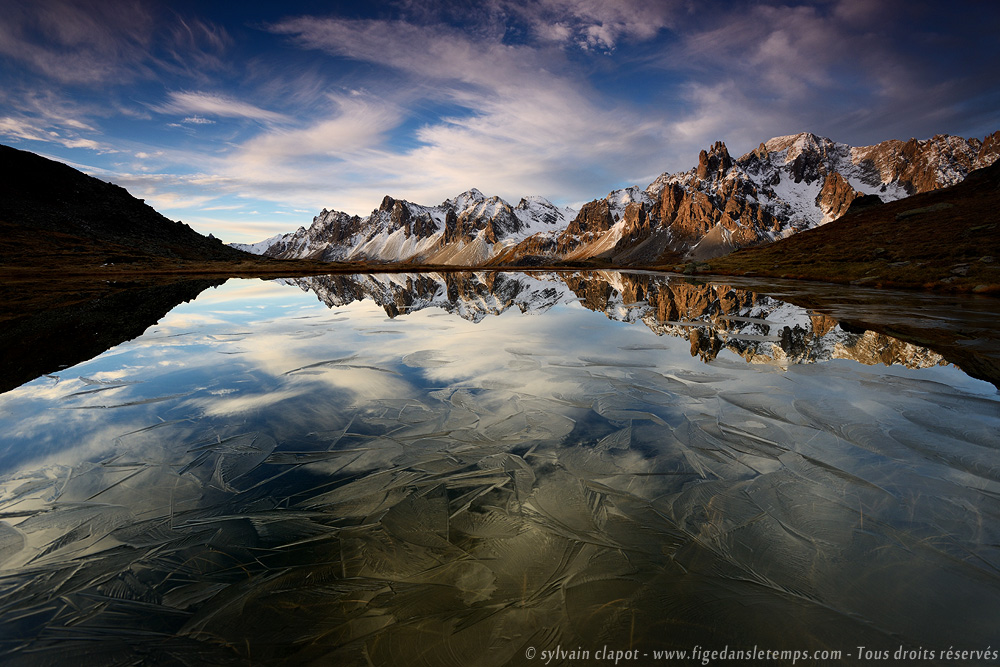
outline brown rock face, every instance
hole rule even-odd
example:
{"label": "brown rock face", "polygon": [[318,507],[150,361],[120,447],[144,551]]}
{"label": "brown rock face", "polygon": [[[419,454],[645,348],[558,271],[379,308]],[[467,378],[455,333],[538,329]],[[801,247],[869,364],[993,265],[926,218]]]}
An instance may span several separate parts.
{"label": "brown rock face", "polygon": [[400,201],[396,201],[392,209],[390,217],[393,228],[399,228],[408,227],[407,223],[410,221],[411,215],[409,210],[405,203]]}
{"label": "brown rock face", "polygon": [[626,207],[623,218],[625,222],[625,233],[637,232],[648,227],[648,217],[645,210],[642,205],[636,202],[632,202]]}
{"label": "brown rock face", "polygon": [[446,214],[445,219],[445,229],[443,237],[445,243],[451,243],[456,241],[460,233],[458,227],[458,221],[457,216],[453,210],[449,210]]}
{"label": "brown rock face", "polygon": [[653,213],[659,220],[661,225],[670,227],[677,242],[686,245],[697,243],[715,224],[721,216],[721,213],[710,198],[705,193],[698,191],[690,191],[675,183],[664,188],[660,195],[660,199]]}
{"label": "brown rock face", "polygon": [[987,166],[997,159],[1000,133],[994,133],[982,141],[976,138],[968,139],[946,135],[937,135],[926,141],[911,139],[905,142],[892,140],[854,150],[855,162],[868,165],[885,182],[898,181],[910,195],[925,192],[956,184],[971,170]]}
{"label": "brown rock face", "polygon": [[600,232],[609,230],[615,222],[611,213],[609,203],[606,199],[589,202],[583,206],[576,217],[567,228],[567,232],[573,234],[582,234],[588,232]]}
{"label": "brown rock face", "polygon": [[411,219],[407,227],[407,235],[414,235],[418,237],[423,238],[434,234],[437,230],[436,224],[429,214],[425,214]]}
{"label": "brown rock face", "polygon": [[831,220],[841,217],[848,209],[853,200],[862,194],[854,190],[839,172],[831,172],[825,177],[822,188],[816,203]]}
{"label": "brown rock face", "polygon": [[396,200],[386,195],[383,200],[377,212],[389,212],[390,230],[403,229],[406,236],[413,236],[424,237],[436,232],[437,228],[432,218],[428,215],[413,215],[408,205],[403,200]]}
{"label": "brown rock face", "polygon": [[494,197],[486,201],[487,204],[497,206],[496,215],[488,219],[484,218],[477,209],[471,209],[460,214],[457,219],[457,227],[459,231],[459,238],[466,241],[472,241],[480,230],[485,230],[485,239],[490,243],[495,243],[507,233],[514,231],[520,226],[510,206],[498,198]]}
{"label": "brown rock face", "polygon": [[615,223],[608,200],[606,199],[592,201],[584,205],[575,218],[561,235],[558,241],[557,250],[558,254],[565,254],[603,232],[607,232]]}
{"label": "brown rock face", "polygon": [[733,161],[724,143],[719,140],[713,144],[709,151],[702,150],[699,155],[699,163],[696,172],[696,179],[703,180],[713,177],[721,179],[733,165]]}
{"label": "brown rock face", "polygon": [[973,166],[978,169],[983,168],[992,164],[1000,157],[1000,131],[997,131],[985,138],[978,152]]}
{"label": "brown rock face", "polygon": [[390,195],[385,195],[377,211],[391,211],[396,203],[396,200],[389,196]]}
{"label": "brown rock face", "polygon": [[770,239],[767,233],[780,228],[782,222],[758,203],[756,187],[749,180],[741,178],[729,178],[721,184],[715,196],[696,190],[687,189],[678,184],[670,184],[662,190],[653,215],[659,220],[659,224],[671,230],[675,250],[684,251],[695,245],[714,229],[718,227],[727,231],[732,242],[741,247],[760,243]]}

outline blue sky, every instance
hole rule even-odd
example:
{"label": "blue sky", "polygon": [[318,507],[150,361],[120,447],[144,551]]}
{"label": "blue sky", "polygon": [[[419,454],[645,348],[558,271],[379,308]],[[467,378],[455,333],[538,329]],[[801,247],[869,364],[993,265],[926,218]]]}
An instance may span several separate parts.
{"label": "blue sky", "polygon": [[1000,7],[991,1],[822,0],[813,2],[682,0],[525,0],[340,2],[159,2],[152,0],[6,0],[0,19],[0,142],[67,162],[93,175],[122,185],[168,216],[229,241],[253,241],[309,223],[322,207],[365,215],[386,195],[432,205],[473,187],[515,203],[527,194],[574,206],[626,185],[646,185],[661,173],[696,165],[698,151],[722,139],[736,156],[773,136],[809,131],[854,145],[944,133],[981,137],[1000,128]]}

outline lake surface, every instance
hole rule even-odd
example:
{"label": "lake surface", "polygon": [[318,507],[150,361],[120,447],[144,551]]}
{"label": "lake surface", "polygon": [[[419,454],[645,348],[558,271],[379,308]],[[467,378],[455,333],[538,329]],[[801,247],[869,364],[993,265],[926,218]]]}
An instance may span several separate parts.
{"label": "lake surface", "polygon": [[[887,296],[883,310],[842,298],[837,312],[882,319],[881,333],[791,304],[796,287],[775,286],[772,297],[736,283],[698,284],[655,273],[336,275],[280,281],[232,280],[178,306],[139,337],[0,395],[0,660],[4,664],[332,664],[421,665],[597,664],[604,649],[632,664],[665,664],[661,650],[701,651],[679,664],[739,663],[737,651],[787,651],[757,659],[785,665],[820,651],[830,664],[894,663],[995,664],[1000,656],[1000,399],[996,386],[957,367],[955,359],[988,380],[991,360],[976,333],[1000,329],[992,304],[929,296]],[[959,331],[948,344],[928,347],[884,334],[890,330],[921,331],[929,326]]]}

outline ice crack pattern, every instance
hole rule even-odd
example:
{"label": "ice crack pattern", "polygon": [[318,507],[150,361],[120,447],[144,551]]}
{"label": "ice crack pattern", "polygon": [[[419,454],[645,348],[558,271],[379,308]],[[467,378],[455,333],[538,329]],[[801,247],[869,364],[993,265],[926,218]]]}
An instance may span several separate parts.
{"label": "ice crack pattern", "polygon": [[[701,292],[662,280],[506,275],[497,302],[482,283],[451,286],[488,306],[480,318],[469,305],[414,308],[387,286],[407,283],[379,277],[380,293],[391,295],[396,336],[380,336],[389,305],[341,291],[335,310],[286,285],[228,285],[203,309],[197,301],[174,311],[144,336],[65,372],[58,384],[45,377],[0,397],[4,444],[0,452],[0,654],[5,664],[508,664],[523,659],[526,649],[609,645],[650,649],[753,644],[801,649],[989,644],[1000,625],[1000,457],[1000,406],[994,389],[918,349],[911,364],[886,365],[908,345],[891,343],[879,366],[836,359],[823,337],[858,343],[865,335],[770,298],[717,286]],[[525,317],[526,295],[545,292],[543,317]],[[780,355],[782,332],[797,327],[802,345]],[[638,311],[641,317],[621,322],[613,313]],[[456,314],[442,333],[440,310]],[[409,281],[429,289],[437,276]],[[257,309],[270,298],[284,310]],[[242,355],[219,355],[238,343]]]}

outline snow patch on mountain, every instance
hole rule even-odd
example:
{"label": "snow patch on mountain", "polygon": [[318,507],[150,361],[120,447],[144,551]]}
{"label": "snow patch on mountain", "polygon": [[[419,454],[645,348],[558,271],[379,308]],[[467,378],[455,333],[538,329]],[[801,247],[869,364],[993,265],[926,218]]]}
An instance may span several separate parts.
{"label": "snow patch on mountain", "polygon": [[572,209],[557,207],[542,197],[525,197],[514,208],[499,197],[488,197],[474,187],[435,206],[425,206],[387,196],[379,208],[363,218],[325,209],[314,218],[312,226],[253,244],[240,244],[240,248],[251,252],[283,258],[314,258],[331,261],[419,262],[468,266],[486,263],[500,251],[535,234],[557,233],[567,226],[577,212]]}
{"label": "snow patch on mountain", "polygon": [[[293,236],[293,233],[282,233],[252,244],[236,243],[227,244],[234,248],[254,254],[263,255],[271,247],[276,244]],[[304,228],[300,227],[298,231],[305,232]]]}

